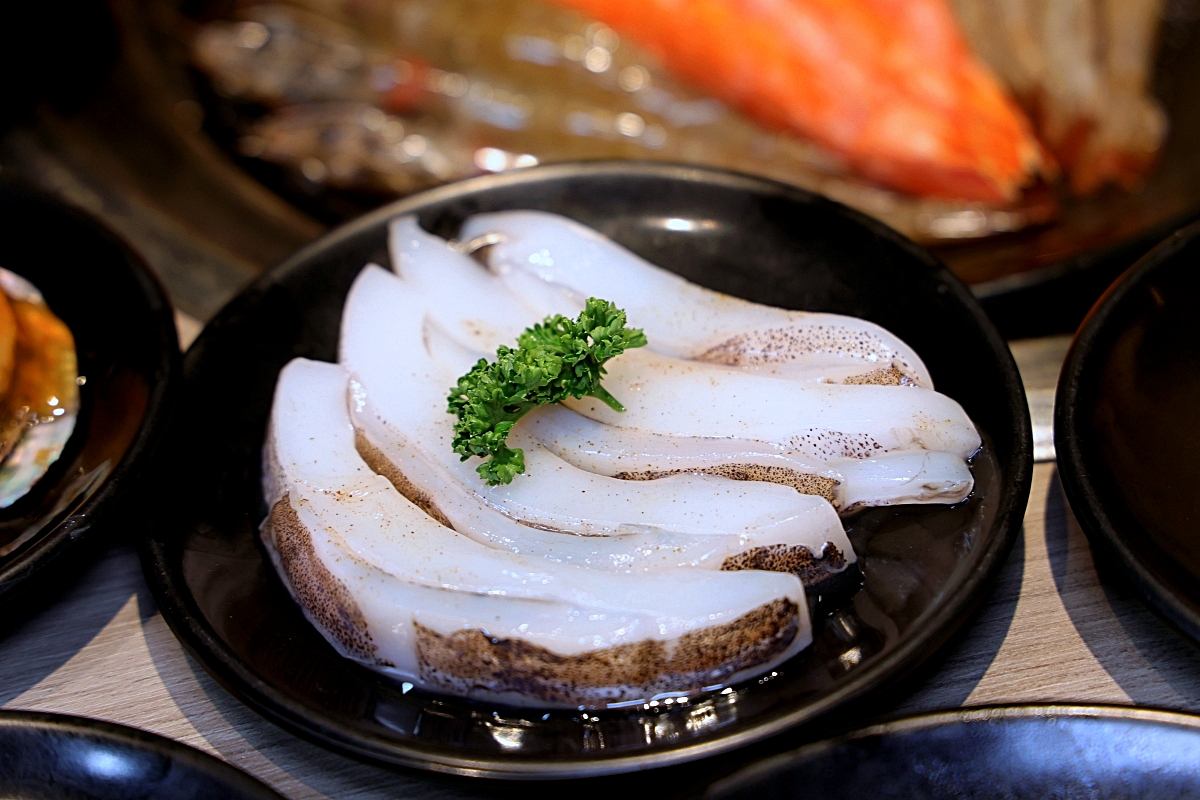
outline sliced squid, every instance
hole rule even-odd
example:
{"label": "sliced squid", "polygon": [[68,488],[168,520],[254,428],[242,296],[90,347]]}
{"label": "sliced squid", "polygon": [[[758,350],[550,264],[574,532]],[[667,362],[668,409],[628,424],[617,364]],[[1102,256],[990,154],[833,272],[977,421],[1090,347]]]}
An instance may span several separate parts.
{"label": "sliced squid", "polygon": [[976,428],[957,402],[930,389],[868,385],[798,384],[701,363],[672,359],[644,350],[632,350],[607,362],[604,387],[626,407],[619,413],[592,398],[568,399],[564,405],[604,424],[678,436],[722,436],[763,441],[791,449],[813,459],[868,458],[899,450],[917,449],[950,452],[964,459],[974,454],[982,444]]}
{"label": "sliced squid", "polygon": [[[557,296],[558,306],[570,307],[593,295],[609,300],[626,310],[631,325],[645,329],[652,350],[677,358],[701,360],[779,376],[834,383],[912,384],[932,388],[929,372],[915,352],[887,329],[861,319],[829,313],[790,311],[737,299],[699,286],[646,261],[588,227],[562,216],[536,211],[511,211],[473,216],[465,222],[460,235],[466,248],[488,246],[483,255],[489,267],[523,297],[549,304]],[[416,220],[394,222],[400,230],[411,230]],[[556,306],[549,311],[568,313]]]}
{"label": "sliced squid", "polygon": [[[605,424],[577,413],[562,404],[536,408],[518,423],[513,432],[530,436],[563,460],[588,471],[629,480],[649,480],[682,473],[695,472],[731,476],[747,474],[742,480],[769,479],[773,482],[792,486],[801,492],[824,497],[836,505],[842,475],[824,462],[806,458],[769,443],[728,437],[704,437],[672,436]],[[753,472],[761,472],[761,477],[749,477]]]}
{"label": "sliced squid", "polygon": [[515,338],[533,323],[541,321],[548,314],[539,303],[526,301],[518,295],[510,294],[500,282],[476,261],[450,247],[446,241],[421,229],[415,217],[399,217],[391,223],[389,231],[389,248],[393,269],[411,289],[422,294],[429,315],[445,327],[450,335],[482,353],[494,354],[498,345],[516,346]]}
{"label": "sliced squid", "polygon": [[966,499],[974,487],[974,478],[965,460],[954,453],[922,450],[910,450],[896,452],[873,458],[839,461],[835,465],[844,478],[840,488],[841,511],[845,514],[868,507],[923,503],[953,504]]}
{"label": "sliced squid", "polygon": [[[844,386],[781,381],[716,364],[678,359],[640,348],[610,361],[605,384],[629,408],[638,407],[638,414],[607,412],[588,399],[567,401],[570,407],[605,424],[609,440],[602,453],[625,450],[631,468],[612,469],[599,462],[613,459],[602,454],[585,459],[568,441],[570,434],[560,430],[550,450],[586,471],[628,479],[696,472],[778,483],[830,499],[844,514],[861,506],[916,502],[955,503],[967,496],[974,485],[965,460],[981,446],[978,433],[956,402],[922,387]],[[420,229],[412,218],[401,218],[392,225],[392,259],[405,284],[421,295],[438,325],[469,343],[458,347],[428,340],[432,356],[457,376],[501,343],[513,344],[528,306],[476,267],[473,261],[447,247],[443,240]],[[948,451],[949,455],[929,458],[888,456],[892,451]],[[856,475],[851,501],[839,475],[842,463]],[[670,446],[672,456],[648,451],[632,456],[643,444],[652,449]],[[869,458],[872,464],[855,468],[851,462]],[[688,467],[667,464],[673,459],[686,459]],[[654,436],[664,434],[673,442],[654,442]],[[707,428],[683,427],[707,422]],[[713,440],[725,440],[715,451]]]}
{"label": "sliced squid", "polygon": [[648,480],[691,472],[784,484],[804,493],[825,497],[843,514],[867,507],[912,503],[956,503],[968,497],[974,480],[965,460],[955,454],[920,450],[900,451],[866,459],[844,458],[824,462],[802,456],[799,452],[760,441],[722,437],[669,436],[599,423],[558,404],[534,410],[514,429],[531,436],[560,458],[584,470],[629,480]]}
{"label": "sliced squid", "polygon": [[[892,451],[916,449],[949,452],[966,459],[981,446],[978,432],[958,403],[934,390],[915,386],[849,385],[784,381],[715,364],[669,357],[643,348],[624,353],[606,364],[605,386],[627,409],[620,413],[591,398],[565,400],[567,407],[607,425],[675,436],[751,439],[795,451],[810,462],[875,457]],[[444,280],[427,280],[417,266],[422,259],[410,260],[411,272],[419,277],[410,283],[405,272],[403,278],[425,301],[427,311],[445,331],[466,331],[474,343],[489,342],[487,337],[508,332],[507,342],[514,343],[517,333],[508,326],[521,315],[521,303],[495,286],[483,283],[473,287],[457,278],[464,274],[478,279],[464,259],[440,253],[437,272]],[[452,348],[438,346],[432,355],[444,359],[445,370],[460,374],[487,350],[455,354]]]}
{"label": "sliced squid", "polygon": [[311,622],[346,657],[434,690],[527,703],[579,706],[646,699],[663,692],[687,692],[736,681],[779,664],[812,642],[804,591],[795,576],[775,572],[675,569],[665,581],[656,574],[625,574],[566,565],[491,550],[439,524],[368,467],[358,455],[347,407],[347,374],[340,366],[296,359],[280,374],[264,456],[264,488],[270,511],[262,527],[263,540],[281,576]]}
{"label": "sliced squid", "polygon": [[[532,437],[515,431],[508,443],[525,451],[526,472],[508,485],[488,487],[474,470],[475,462],[462,462],[451,450],[453,417],[446,412],[446,396],[457,375],[475,360],[469,357],[448,367],[437,363],[429,352],[455,352],[453,343],[431,348],[431,344],[447,338],[425,320],[422,296],[379,267],[366,267],[350,291],[343,316],[340,360],[358,381],[351,413],[383,472],[394,471],[396,485],[411,485],[410,497],[421,496],[457,529],[491,545],[594,566],[639,569],[684,565],[719,567],[744,563],[770,564],[766,555],[788,553],[791,565],[802,563],[810,581],[854,561],[853,551],[832,507],[820,497],[803,496],[780,484],[737,482],[707,475],[681,475],[650,482],[630,482],[585,471],[562,460]],[[612,536],[612,543],[578,541]]]}
{"label": "sliced squid", "polygon": [[[376,412],[363,385],[351,380],[351,417],[355,428],[357,449],[372,469],[388,478],[398,491],[442,523],[490,547],[592,568],[637,572],[679,567],[726,569],[752,568],[791,572],[813,589],[857,559],[836,513],[826,501],[809,496],[786,525],[760,527],[746,534],[695,534],[629,527],[629,532],[606,535],[579,535],[531,526],[525,517],[515,518],[510,510],[500,511],[472,488],[479,478],[427,450],[421,443],[437,439],[449,453],[450,421],[434,435],[409,435],[411,420],[405,420],[404,431],[392,425]],[[719,501],[725,486],[713,481],[713,498]],[[532,518],[540,517],[538,510],[517,509]]]}

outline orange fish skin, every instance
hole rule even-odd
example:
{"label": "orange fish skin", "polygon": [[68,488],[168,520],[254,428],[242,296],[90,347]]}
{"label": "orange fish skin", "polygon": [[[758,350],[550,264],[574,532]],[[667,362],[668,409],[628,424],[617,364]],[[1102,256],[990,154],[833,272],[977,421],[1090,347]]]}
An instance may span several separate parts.
{"label": "orange fish skin", "polygon": [[910,194],[1000,203],[1013,201],[1039,171],[1053,172],[1053,163],[1034,136],[1029,121],[988,70],[974,59],[943,0],[554,0],[605,23],[655,52],[670,70],[769,127],[790,130],[837,153],[859,174]]}

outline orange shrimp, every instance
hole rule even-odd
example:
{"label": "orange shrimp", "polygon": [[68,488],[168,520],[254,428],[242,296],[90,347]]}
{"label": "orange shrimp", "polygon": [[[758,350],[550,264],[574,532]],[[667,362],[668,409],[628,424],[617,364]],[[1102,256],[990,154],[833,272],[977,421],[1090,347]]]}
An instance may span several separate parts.
{"label": "orange shrimp", "polygon": [[974,59],[943,0],[554,0],[604,22],[655,52],[676,75],[697,85],[770,127],[791,130],[839,154],[853,170],[871,179],[912,194],[1001,203],[1014,200],[1037,173],[1052,174],[1055,165],[1033,135],[1029,121],[988,70]]}

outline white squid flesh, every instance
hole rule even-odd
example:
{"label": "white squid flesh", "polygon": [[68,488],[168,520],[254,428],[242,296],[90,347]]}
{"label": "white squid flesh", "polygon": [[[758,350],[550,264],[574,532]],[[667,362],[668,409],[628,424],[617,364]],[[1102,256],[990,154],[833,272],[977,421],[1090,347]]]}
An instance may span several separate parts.
{"label": "white squid flesh", "polygon": [[627,312],[632,325],[645,329],[651,349],[668,356],[712,362],[773,375],[825,382],[868,382],[933,387],[927,369],[914,351],[894,334],[867,320],[830,313],[792,311],[753,303],[704,288],[648,262],[590,228],[562,216],[536,211],[509,211],[468,217],[460,234],[465,246],[488,245],[483,255],[490,269],[525,297],[549,302],[557,293],[559,305],[579,304],[590,295],[610,300]]}
{"label": "white squid flesh", "polygon": [[736,681],[779,664],[812,642],[803,587],[794,576],[775,572],[677,569],[669,578],[587,569],[491,550],[439,524],[368,467],[356,451],[354,430],[347,408],[347,373],[339,366],[296,359],[280,374],[264,456],[264,489],[270,512],[262,527],[263,540],[279,572],[309,619],[340,653],[363,664],[430,689],[526,704],[575,706],[635,701],[670,691],[694,691]]}

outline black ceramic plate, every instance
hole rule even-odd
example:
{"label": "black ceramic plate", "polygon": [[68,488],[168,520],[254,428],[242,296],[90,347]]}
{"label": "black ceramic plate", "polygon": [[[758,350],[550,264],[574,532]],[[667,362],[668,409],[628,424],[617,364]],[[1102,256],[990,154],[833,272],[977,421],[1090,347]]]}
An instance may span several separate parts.
{"label": "black ceramic plate", "polygon": [[1144,709],[1085,706],[1022,706],[962,710],[931,714],[884,723],[764,761],[712,786],[707,800],[781,800],[793,798],[900,800],[923,798],[969,798],[973,800],[1042,800],[1049,798],[1176,800],[1200,797],[1200,716]]}
{"label": "black ceramic plate", "polygon": [[[186,396],[161,474],[168,479],[143,552],[148,579],[166,619],[190,651],[225,686],[268,717],[334,747],[376,759],[467,774],[561,777],[618,772],[680,762],[744,745],[833,710],[910,670],[941,644],[979,602],[1010,548],[1027,500],[1031,464],[1030,431],[1024,395],[1009,352],[962,284],[926,254],[876,223],[826,200],[768,181],[695,168],[608,163],[549,167],[467,181],[407,199],[357,221],[304,249],[232,302],[212,321],[185,358]],[[450,237],[469,213],[510,208],[537,208],[566,214],[593,226],[651,260],[711,288],[778,306],[850,313],[884,324],[917,348],[941,390],[958,399],[984,432],[987,447],[974,463],[978,491],[958,507],[897,507],[871,510],[853,519],[849,532],[865,572],[865,586],[846,607],[818,619],[815,645],[777,671],[725,694],[694,697],[686,707],[610,710],[591,714],[530,712],[408,691],[338,656],[305,620],[277,579],[257,540],[257,526],[265,512],[259,486],[260,452],[277,372],[294,356],[334,361],[343,299],[354,277],[369,260],[387,264],[386,221],[397,214],[416,213],[428,229]],[[704,225],[666,226],[671,218],[707,221]]]}
{"label": "black ceramic plate", "polygon": [[50,199],[7,181],[0,183],[0,266],[26,278],[39,288],[50,308],[68,325],[74,335],[80,374],[86,377],[76,429],[58,461],[25,497],[0,512],[0,606],[20,604],[56,583],[54,575],[80,560],[96,542],[99,526],[120,503],[159,439],[180,364],[172,312],[161,287],[135,254],[97,222]]}
{"label": "black ceramic plate", "polygon": [[1200,317],[1200,223],[1179,231],[1142,258],[1097,302],[1077,334],[1062,371],[1056,399],[1055,438],[1062,481],[1074,513],[1094,545],[1110,557],[1152,607],[1193,638],[1200,641],[1200,443],[1200,350],[1197,346]]}
{"label": "black ceramic plate", "polygon": [[256,780],[220,760],[192,748],[145,731],[76,716],[20,711],[0,711],[0,796],[44,800],[266,800],[280,800],[280,796]]}

